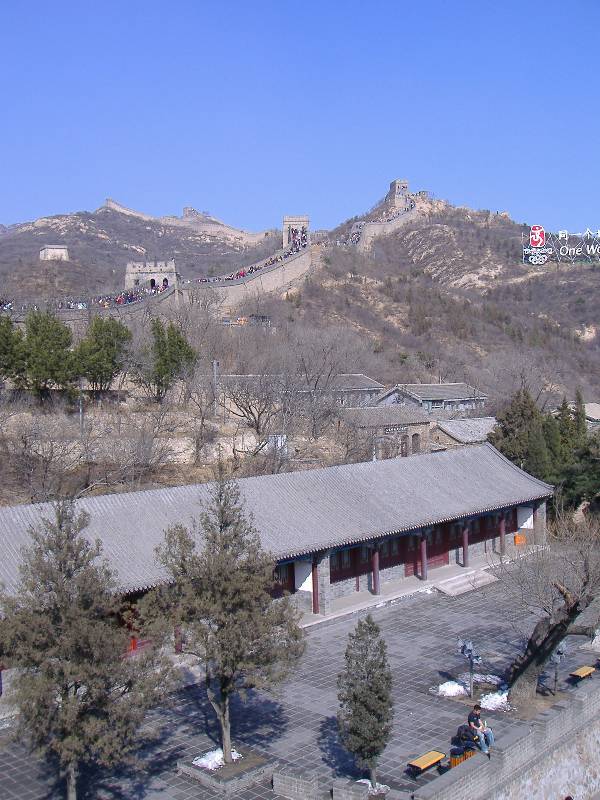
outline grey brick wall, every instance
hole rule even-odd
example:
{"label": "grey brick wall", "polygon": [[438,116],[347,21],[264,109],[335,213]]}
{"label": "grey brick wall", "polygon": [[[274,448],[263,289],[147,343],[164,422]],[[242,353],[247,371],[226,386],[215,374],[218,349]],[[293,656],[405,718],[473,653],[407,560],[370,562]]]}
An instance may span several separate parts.
{"label": "grey brick wall", "polygon": [[575,758],[579,738],[591,728],[600,725],[600,685],[589,683],[578,687],[573,697],[540,714],[529,724],[517,725],[495,745],[491,762],[479,754],[421,787],[414,794],[414,800],[483,800],[489,798],[496,800],[509,800],[533,796],[524,789],[537,770],[550,768],[544,767],[545,759],[549,765],[555,763],[554,752],[566,746],[573,751],[571,755],[567,754],[567,759]]}

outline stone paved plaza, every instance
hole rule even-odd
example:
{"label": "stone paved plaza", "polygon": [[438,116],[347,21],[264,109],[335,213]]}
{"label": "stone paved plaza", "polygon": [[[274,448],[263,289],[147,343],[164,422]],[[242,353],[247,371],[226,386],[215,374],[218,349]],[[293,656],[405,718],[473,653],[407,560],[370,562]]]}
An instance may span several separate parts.
{"label": "stone paved plaza", "polygon": [[[371,610],[386,637],[394,678],[395,718],[393,738],[381,760],[380,780],[394,788],[408,790],[418,785],[403,774],[408,760],[434,747],[448,753],[451,737],[465,718],[469,707],[457,701],[432,696],[428,689],[465,671],[466,664],[456,652],[457,637],[464,634],[476,642],[484,659],[480,669],[485,672],[503,671],[517,649],[521,635],[507,620],[511,614],[498,583],[454,598],[436,592],[418,594]],[[319,773],[324,777],[356,775],[350,760],[340,747],[336,735],[336,677],[342,666],[348,633],[356,626],[357,613],[310,628],[307,650],[297,671],[274,698],[252,694],[244,705],[236,702],[233,713],[233,744],[252,746],[272,754],[281,762]],[[176,773],[177,758],[193,757],[216,746],[217,729],[211,709],[202,692],[194,687],[177,693],[170,702],[153,714],[148,727],[157,733],[156,741],[141,753],[142,767],[110,775],[96,774],[87,776],[87,797],[165,800],[212,800],[215,795]],[[5,737],[0,742],[0,797],[4,800],[47,800],[63,797],[63,789],[53,781],[53,774]],[[485,712],[498,740],[517,721],[508,714]],[[572,667],[588,662],[590,657],[573,646],[561,669],[561,685]],[[266,785],[239,793],[240,800],[275,797]],[[425,775],[418,784],[432,779]]]}

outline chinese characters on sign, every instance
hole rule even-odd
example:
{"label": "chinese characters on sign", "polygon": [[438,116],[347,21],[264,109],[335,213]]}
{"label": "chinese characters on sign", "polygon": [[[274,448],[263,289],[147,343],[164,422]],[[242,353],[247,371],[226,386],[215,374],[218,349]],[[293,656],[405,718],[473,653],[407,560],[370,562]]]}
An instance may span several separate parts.
{"label": "chinese characters on sign", "polygon": [[600,229],[593,231],[588,228],[582,233],[570,233],[565,230],[560,230],[557,235],[546,231],[541,225],[532,225],[527,243],[523,234],[522,257],[523,263],[529,263],[535,265],[543,265],[549,260],[560,262],[595,261],[600,261]]}

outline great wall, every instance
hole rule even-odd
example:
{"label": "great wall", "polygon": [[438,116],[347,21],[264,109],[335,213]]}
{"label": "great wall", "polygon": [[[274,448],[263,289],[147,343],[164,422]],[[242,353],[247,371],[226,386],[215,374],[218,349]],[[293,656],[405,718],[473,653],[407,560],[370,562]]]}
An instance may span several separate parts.
{"label": "great wall", "polygon": [[[208,278],[202,281],[185,281],[178,273],[174,258],[168,261],[128,262],[125,275],[125,291],[139,292],[134,301],[110,302],[101,300],[60,303],[57,310],[61,317],[74,327],[84,324],[91,314],[137,315],[149,311],[159,314],[197,302],[198,292],[211,291],[219,294],[222,311],[228,314],[245,302],[267,293],[278,292],[282,294],[298,286],[320,262],[324,248],[337,246],[354,248],[363,253],[369,250],[375,238],[391,234],[415,220],[428,210],[429,200],[426,192],[410,193],[407,180],[393,180],[387,193],[369,213],[376,218],[354,222],[347,239],[332,242],[319,231],[317,245],[311,242],[308,216],[284,216],[282,230],[282,248],[270,256],[238,270],[234,277]],[[232,239],[246,246],[255,244],[269,232],[251,233],[234,228],[203,212],[185,207],[182,217],[154,217],[128,208],[109,198],[99,211],[108,210],[143,220],[190,227],[213,236]],[[19,323],[24,321],[28,306],[20,309],[1,309]],[[293,238],[301,230],[305,238],[301,247]],[[151,287],[153,291],[143,294],[143,287]],[[158,291],[164,285],[169,288]]]}

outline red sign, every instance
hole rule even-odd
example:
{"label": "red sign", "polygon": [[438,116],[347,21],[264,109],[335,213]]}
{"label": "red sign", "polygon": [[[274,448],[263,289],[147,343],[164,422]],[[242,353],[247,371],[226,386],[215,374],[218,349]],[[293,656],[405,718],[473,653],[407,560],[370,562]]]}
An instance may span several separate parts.
{"label": "red sign", "polygon": [[530,246],[534,248],[540,248],[544,246],[545,242],[545,232],[543,226],[539,225],[532,225],[530,231]]}

